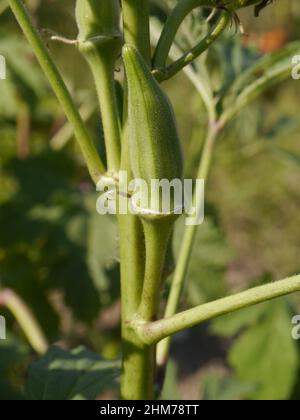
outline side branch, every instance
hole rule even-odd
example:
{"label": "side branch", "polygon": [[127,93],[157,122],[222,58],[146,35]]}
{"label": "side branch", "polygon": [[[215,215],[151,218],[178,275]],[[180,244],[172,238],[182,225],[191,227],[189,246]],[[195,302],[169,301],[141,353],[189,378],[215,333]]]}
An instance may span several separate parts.
{"label": "side branch", "polygon": [[182,69],[190,64],[194,61],[210,47],[221,35],[227,27],[231,21],[231,17],[230,13],[226,11],[222,15],[215,25],[210,33],[197,45],[189,51],[176,61],[165,68],[154,68],[153,73],[157,80],[160,82],[167,80],[179,73]]}
{"label": "side branch", "polygon": [[214,6],[211,0],[183,0],[177,3],[177,4],[169,16],[165,24],[154,53],[153,62],[154,68],[164,68],[166,64],[171,48],[176,36],[178,30],[180,26],[188,14],[194,9],[200,7],[214,7]]}
{"label": "side branch", "polygon": [[140,319],[136,319],[132,321],[132,326],[143,342],[148,345],[156,343],[165,338],[209,320],[251,306],[276,298],[300,291],[300,274],[295,276],[279,281],[250,289],[246,291],[199,306],[179,313],[171,317],[148,323]]}
{"label": "side branch", "polygon": [[71,125],[80,146],[89,170],[91,177],[96,184],[100,177],[105,171],[97,150],[77,109],[57,67],[54,61],[42,39],[38,31],[35,27],[27,10],[22,0],[8,0],[9,5],[17,20],[23,32],[27,38],[37,58],[61,105],[65,114]]}

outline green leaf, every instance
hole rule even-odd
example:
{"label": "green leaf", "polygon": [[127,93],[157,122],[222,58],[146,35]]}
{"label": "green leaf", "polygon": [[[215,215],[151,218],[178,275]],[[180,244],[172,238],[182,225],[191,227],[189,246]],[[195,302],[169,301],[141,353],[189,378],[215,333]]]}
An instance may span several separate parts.
{"label": "green leaf", "polygon": [[234,81],[230,87],[227,96],[234,102],[238,94],[245,89],[249,89],[249,84],[253,82],[256,83],[258,78],[274,72],[274,70],[282,69],[282,67],[287,65],[291,71],[292,66],[291,57],[299,52],[300,48],[300,43],[297,41],[288,44],[284,47],[274,53],[267,54],[258,59],[251,65],[246,68],[239,76],[234,78]]}
{"label": "green leaf", "polygon": [[229,356],[229,363],[234,368],[239,379],[246,382],[256,383],[259,387],[257,391],[250,392],[248,397],[252,399],[265,400],[277,400],[286,399],[290,397],[297,375],[297,371],[299,364],[297,348],[296,342],[291,338],[291,322],[289,310],[285,300],[279,300],[270,303],[263,319],[258,323],[250,328],[236,341],[231,350]]}
{"label": "green leaf", "polygon": [[29,376],[25,391],[26,398],[30,400],[95,400],[97,396],[109,389],[115,389],[119,372],[120,365],[119,361],[108,361],[104,360],[96,354],[89,351],[82,347],[80,347],[70,352],[67,352],[57,347],[52,347],[45,356],[32,366],[29,372]]}
{"label": "green leaf", "polygon": [[232,377],[226,377],[215,374],[209,374],[204,377],[202,381],[203,395],[203,400],[221,401],[228,400],[240,400],[244,398],[249,392],[253,392],[257,387],[253,384],[245,383],[241,382],[236,379]]}
{"label": "green leaf", "polygon": [[100,298],[102,306],[107,306],[118,296],[119,290],[119,276],[115,274],[117,250],[117,227],[115,219],[108,215],[101,215],[97,214],[95,209],[93,209],[88,222],[87,247],[87,264],[89,272],[93,280],[95,286],[100,294]]}
{"label": "green leaf", "polygon": [[[23,378],[19,378],[22,374],[19,368],[27,359],[30,351],[28,346],[23,343],[17,339],[12,335],[9,334],[6,340],[0,340],[0,400],[13,400],[20,399],[21,397],[19,386],[20,381]],[[12,379],[13,377],[15,380],[14,382]]]}
{"label": "green leaf", "polygon": [[286,149],[284,149],[278,146],[273,146],[268,149],[280,158],[288,163],[292,163],[297,166],[300,167],[300,154]]}
{"label": "green leaf", "polygon": [[235,313],[223,316],[213,321],[210,327],[211,332],[217,335],[224,337],[230,337],[235,335],[240,332],[243,328],[251,326],[256,324],[258,320],[262,315],[266,308],[266,304],[260,304],[253,307],[246,308]]}
{"label": "green leaf", "polygon": [[294,42],[289,44],[278,52],[266,56],[257,61],[254,65],[244,72],[232,85],[228,91],[224,99],[224,106],[225,110],[224,115],[226,120],[231,118],[243,108],[260,96],[273,86],[291,77],[291,73],[293,66],[291,59],[292,56],[300,53],[300,42]]}

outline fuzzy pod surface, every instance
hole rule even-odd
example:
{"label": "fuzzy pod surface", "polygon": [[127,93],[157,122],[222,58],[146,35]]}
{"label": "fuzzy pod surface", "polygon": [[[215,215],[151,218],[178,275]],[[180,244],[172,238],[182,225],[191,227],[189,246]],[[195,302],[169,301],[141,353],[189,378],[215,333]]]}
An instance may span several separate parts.
{"label": "fuzzy pod surface", "polygon": [[129,137],[132,169],[134,177],[144,180],[150,186],[152,180],[166,180],[171,181],[182,178],[183,164],[182,152],[175,118],[172,107],[169,100],[152,74],[149,68],[140,54],[133,46],[125,45],[123,48],[123,58],[126,72],[128,91],[128,119]]}

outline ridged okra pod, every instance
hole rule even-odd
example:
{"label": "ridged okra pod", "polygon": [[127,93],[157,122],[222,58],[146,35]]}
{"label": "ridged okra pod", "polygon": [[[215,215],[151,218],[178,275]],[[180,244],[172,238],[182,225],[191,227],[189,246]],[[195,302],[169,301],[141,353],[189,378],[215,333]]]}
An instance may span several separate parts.
{"label": "ridged okra pod", "polygon": [[[126,45],[123,49],[123,56],[126,72],[128,91],[128,129],[132,171],[135,178],[145,181],[148,186],[148,191],[140,196],[141,200],[138,204],[138,212],[142,220],[144,228],[146,249],[145,277],[139,314],[146,319],[153,319],[156,314],[158,299],[169,239],[176,219],[176,208],[179,204],[174,201],[174,197],[170,197],[170,209],[165,213],[162,201],[162,193],[153,195],[151,184],[153,180],[181,181],[183,164],[181,148],[175,117],[169,100],[151,73],[149,68],[137,50],[133,47]],[[145,208],[145,203],[149,204]]]}
{"label": "ridged okra pod", "polygon": [[119,171],[120,161],[120,128],[114,78],[115,63],[117,58],[121,53],[122,43],[122,36],[120,26],[120,9],[119,0],[77,0],[76,5],[76,20],[79,32],[78,35],[78,46],[80,51],[86,59],[94,76],[100,107],[106,147],[108,171],[113,173]]}

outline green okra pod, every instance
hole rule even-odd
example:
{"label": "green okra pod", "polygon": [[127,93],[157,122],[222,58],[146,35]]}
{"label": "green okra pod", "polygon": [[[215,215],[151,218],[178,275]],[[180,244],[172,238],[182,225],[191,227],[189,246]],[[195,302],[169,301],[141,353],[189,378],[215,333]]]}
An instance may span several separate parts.
{"label": "green okra pod", "polygon": [[156,194],[153,201],[152,191],[150,187],[153,180],[166,180],[170,182],[182,179],[183,160],[177,126],[172,107],[167,97],[151,73],[151,71],[140,54],[134,47],[127,45],[123,49],[123,56],[126,72],[128,95],[128,131],[132,170],[134,177],[145,181],[149,188],[145,196],[141,198],[142,207],[146,201],[149,207],[139,209],[144,228],[146,252],[145,273],[143,289],[139,313],[144,319],[153,319],[156,315],[161,283],[164,276],[168,246],[176,217],[174,213],[176,208],[176,202],[170,198],[170,207],[168,212],[162,212],[162,195]]}
{"label": "green okra pod", "polygon": [[[150,188],[152,180],[167,180],[171,182],[176,179],[181,180],[183,164],[182,154],[176,121],[171,104],[169,100],[154,77],[153,77],[149,68],[137,50],[133,47],[126,45],[123,49],[123,57],[126,71],[128,91],[128,124],[130,148],[132,170],[134,177],[144,180]],[[150,199],[154,197],[147,196],[145,201],[149,201],[149,213],[153,210],[158,210],[158,214],[162,203],[153,203],[155,208],[151,208]],[[175,208],[170,208],[171,214]]]}

